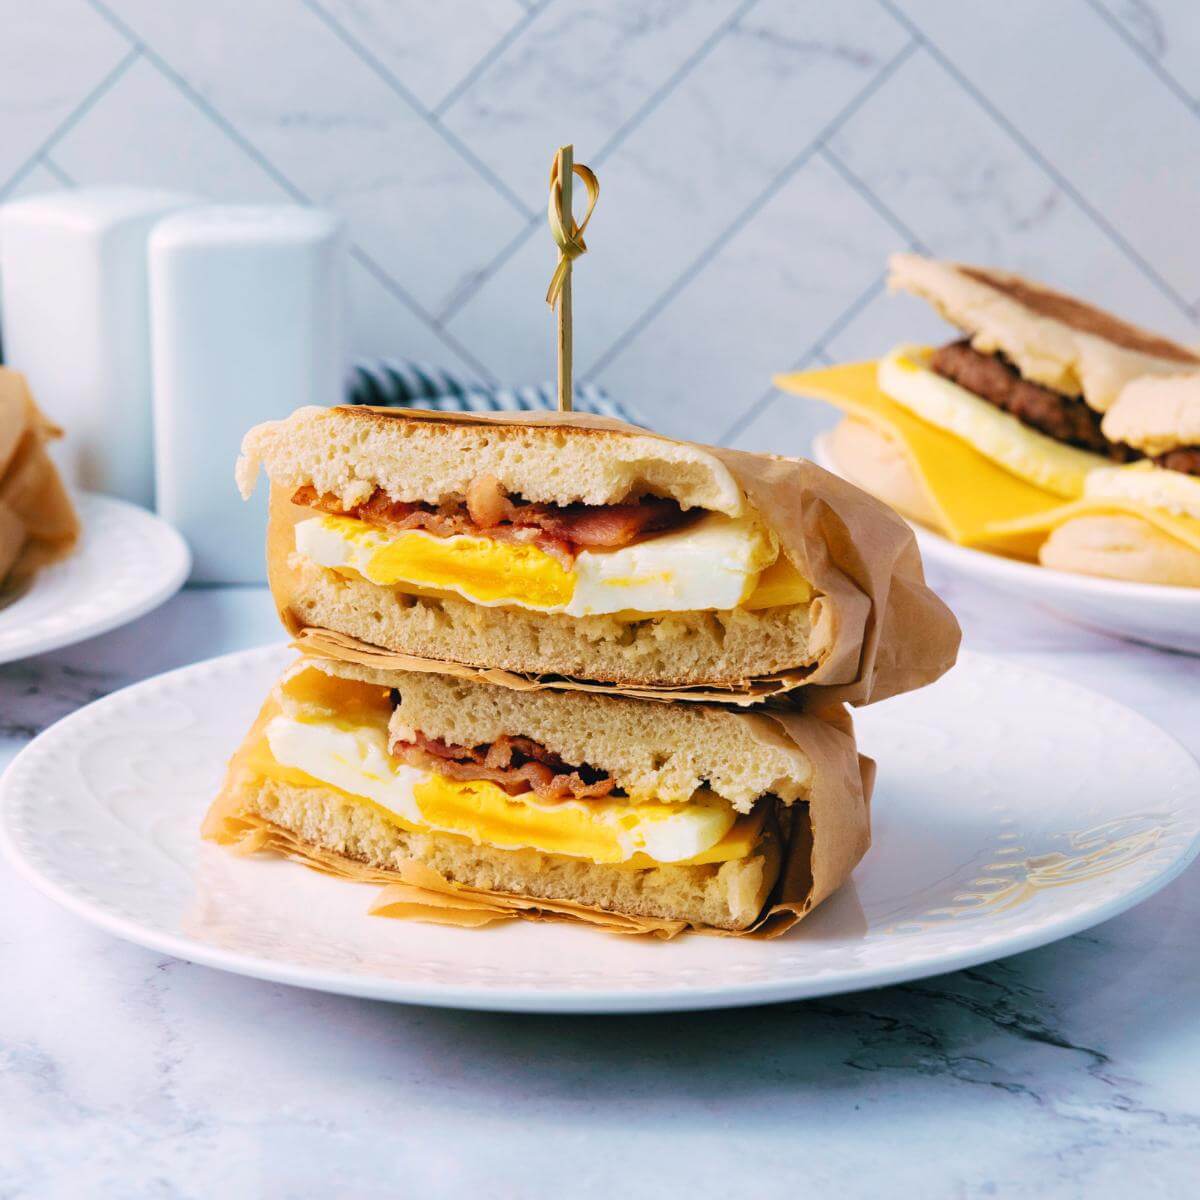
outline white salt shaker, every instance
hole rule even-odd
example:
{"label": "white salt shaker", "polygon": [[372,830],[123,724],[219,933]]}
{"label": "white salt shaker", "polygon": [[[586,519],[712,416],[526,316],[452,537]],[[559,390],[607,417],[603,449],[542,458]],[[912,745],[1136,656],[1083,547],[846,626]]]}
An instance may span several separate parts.
{"label": "white salt shaker", "polygon": [[264,541],[267,489],[261,484],[251,505],[241,502],[232,475],[243,434],[256,422],[283,417],[301,404],[332,405],[340,400],[344,373],[343,310],[344,227],[340,219],[325,211],[295,206],[208,206],[176,214],[156,226],[150,241],[157,510],[183,533],[193,552],[193,582],[256,583],[265,578]]}
{"label": "white salt shaker", "polygon": [[113,494],[147,507],[153,505],[153,481],[147,265],[147,241],[152,226],[163,217],[197,201],[192,197],[172,192],[125,187],[90,187],[27,197],[0,207],[0,304],[5,362],[26,375],[36,400],[68,436],[51,450],[72,485]]}

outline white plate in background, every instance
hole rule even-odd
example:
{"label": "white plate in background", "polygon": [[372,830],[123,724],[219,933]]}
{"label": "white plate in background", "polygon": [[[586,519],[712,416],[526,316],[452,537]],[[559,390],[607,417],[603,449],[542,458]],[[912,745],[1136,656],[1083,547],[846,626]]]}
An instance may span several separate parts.
{"label": "white plate in background", "polygon": [[0,608],[0,663],[23,659],[81,641],[130,622],[163,603],[181,587],[191,569],[189,547],[175,529],[148,511],[122,500],[86,492],[72,494],[82,525],[79,542],[69,555],[39,571],[23,592]]}
{"label": "white plate in background", "polygon": [[[1072,622],[1117,637],[1192,654],[1200,654],[1200,589],[1116,580],[1066,572],[956,544],[940,534],[912,522],[924,558],[1045,607]],[[813,442],[813,460],[830,472],[841,474],[832,455],[828,435],[818,435]]]}
{"label": "white plate in background", "polygon": [[81,708],[46,731],[18,755],[0,781],[0,839],[18,867],[48,896],[102,929],[158,951],[250,976],[350,995],[462,1008],[547,1012],[668,1011],[796,999],[884,985],[960,968],[1045,944],[1122,912],[1175,878],[1200,848],[1200,766],[1164,732],[1129,709],[1065,681],[969,652],[946,677],[926,689],[870,707],[856,715],[862,749],[878,758],[873,847],[846,886],[788,934],[772,942],[686,935],[668,943],[562,924],[513,922],[474,931],[367,916],[375,887],[328,877],[274,856],[241,857],[199,840],[199,825],[231,754],[292,651],[268,647],[210,660],[147,680]]}

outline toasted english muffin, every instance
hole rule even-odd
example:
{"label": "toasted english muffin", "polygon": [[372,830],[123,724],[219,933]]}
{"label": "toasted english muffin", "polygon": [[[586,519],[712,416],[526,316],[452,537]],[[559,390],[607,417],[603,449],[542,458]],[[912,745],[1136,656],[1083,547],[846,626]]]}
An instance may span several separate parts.
{"label": "toasted english muffin", "polygon": [[1110,439],[1128,444],[1151,456],[1161,455],[1181,447],[1200,447],[1200,372],[1193,374],[1164,377],[1149,376],[1134,380],[1126,386],[1104,418],[1103,430]]}
{"label": "toasted english muffin", "polygon": [[904,253],[890,257],[889,287],[925,298],[944,318],[970,335],[972,347],[984,354],[1001,353],[1017,367],[1024,378],[1069,396],[1080,395],[1097,412],[1107,412],[1127,383],[1140,376],[1177,374],[1200,369],[1200,356],[1180,345],[1079,300],[1011,273]]}

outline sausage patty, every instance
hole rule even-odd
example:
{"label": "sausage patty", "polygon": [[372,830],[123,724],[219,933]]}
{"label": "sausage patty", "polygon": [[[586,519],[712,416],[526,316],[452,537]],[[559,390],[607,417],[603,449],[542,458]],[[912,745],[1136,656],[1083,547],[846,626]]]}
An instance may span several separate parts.
{"label": "sausage patty", "polygon": [[1176,448],[1154,458],[1156,464],[1165,468],[1200,477],[1200,446]]}
{"label": "sausage patty", "polygon": [[1060,442],[1103,455],[1115,462],[1128,462],[1143,457],[1135,448],[1109,441],[1101,430],[1101,415],[1090,408],[1081,397],[1070,397],[1024,379],[1014,365],[1000,354],[984,354],[974,350],[966,339],[939,348],[933,355],[931,365],[934,371],[1017,418],[1024,424]]}

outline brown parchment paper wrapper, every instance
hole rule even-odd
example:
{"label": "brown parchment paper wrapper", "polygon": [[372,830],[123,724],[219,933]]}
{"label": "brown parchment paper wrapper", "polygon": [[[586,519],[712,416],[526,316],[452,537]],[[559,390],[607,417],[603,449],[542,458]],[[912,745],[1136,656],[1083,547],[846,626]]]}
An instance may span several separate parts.
{"label": "brown parchment paper wrapper", "polygon": [[726,931],[687,923],[615,913],[565,900],[546,900],[454,884],[420,861],[411,859],[393,870],[382,870],[308,844],[297,835],[242,809],[241,793],[255,778],[246,758],[279,706],[273,696],[266,702],[241,748],[230,761],[223,787],[204,818],[202,836],[242,854],[271,851],[338,878],[382,886],[368,910],[373,915],[471,927],[512,919],[577,921],[613,932],[670,938],[690,928],[708,934],[770,938],[784,934],[845,882],[870,845],[870,801],[875,775],[874,761],[858,754],[848,712],[838,704],[815,712],[766,708],[745,716],[748,721],[768,719],[813,762],[813,780],[808,800],[787,806],[768,816],[764,837],[778,840],[781,851],[780,873],[758,920],[745,931]]}
{"label": "brown parchment paper wrapper", "polygon": [[[812,607],[812,641],[816,662],[790,671],[744,680],[739,686],[635,687],[482,669],[459,663],[434,663],[381,649],[342,634],[307,627],[293,603],[297,575],[288,562],[294,548],[293,524],[311,512],[291,506],[289,497],[273,494],[267,548],[269,582],[283,624],[302,646],[328,656],[399,669],[440,670],[514,687],[574,687],[653,699],[717,701],[750,705],[804,686],[826,703],[866,704],[931,683],[955,663],[961,633],[953,614],[926,585],[916,539],[906,522],[880,501],[807,461],[704,446],[729,469],[755,509],[779,537],[782,550],[818,593]],[[583,413],[446,414],[417,410],[371,409],[398,419],[554,428],[561,425],[648,435],[646,430],[606,417]]]}
{"label": "brown parchment paper wrapper", "polygon": [[63,433],[38,410],[22,374],[0,367],[0,589],[20,588],[39,568],[63,556],[72,549],[79,535],[79,521],[59,475],[46,450],[47,443]]}

